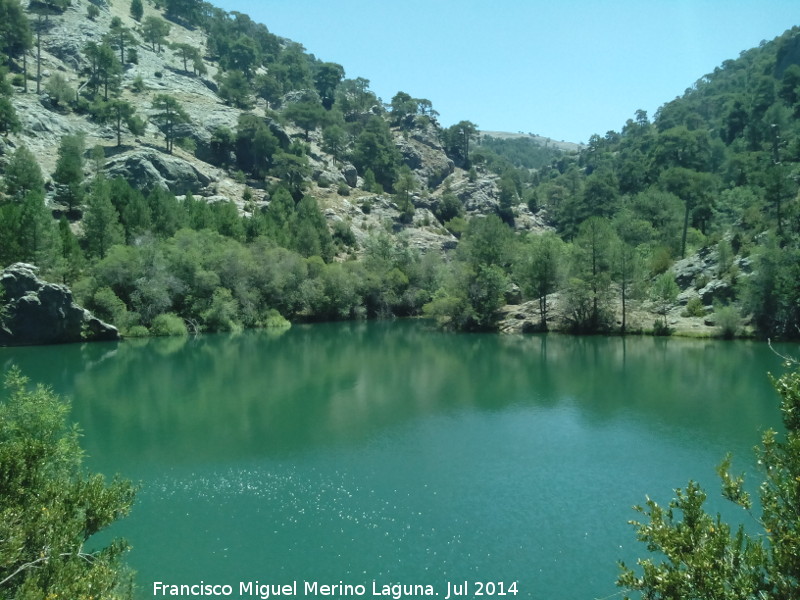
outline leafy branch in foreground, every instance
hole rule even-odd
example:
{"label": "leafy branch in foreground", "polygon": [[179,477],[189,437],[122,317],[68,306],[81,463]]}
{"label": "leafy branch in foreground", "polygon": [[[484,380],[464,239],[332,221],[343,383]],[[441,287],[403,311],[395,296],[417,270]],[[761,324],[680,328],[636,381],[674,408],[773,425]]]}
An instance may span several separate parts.
{"label": "leafy branch in foreground", "polygon": [[[757,599],[790,600],[800,598],[800,370],[772,381],[781,398],[781,407],[786,434],[783,441],[772,429],[766,432],[757,451],[758,461],[764,476],[759,492],[762,513],[757,522],[762,531],[757,535],[747,534],[741,525],[735,531],[717,515],[713,517],[702,508],[707,496],[697,483],[690,482],[685,490],[677,489],[676,496],[665,509],[648,497],[645,507],[634,508],[646,518],[645,522],[632,521],[639,540],[647,544],[648,551],[659,554],[662,560],[651,558],[637,560],[641,575],[620,562],[621,573],[616,585],[640,592],[644,600],[684,600],[688,599],[733,600]],[[730,456],[719,467],[723,496],[749,512],[752,507],[750,496],[743,488],[744,477],[729,474]]]}
{"label": "leafy branch in foreground", "polygon": [[14,367],[5,377],[5,394],[0,397],[0,598],[98,598],[119,599],[132,597],[132,575],[120,560],[127,547],[125,542],[116,540],[106,547],[94,550],[84,547],[92,536],[129,512],[134,498],[134,487],[128,482],[117,480],[107,484],[102,475],[87,475],[81,467],[83,455],[78,443],[79,431],[65,424],[69,406],[49,389],[40,385],[29,391],[28,380]]}

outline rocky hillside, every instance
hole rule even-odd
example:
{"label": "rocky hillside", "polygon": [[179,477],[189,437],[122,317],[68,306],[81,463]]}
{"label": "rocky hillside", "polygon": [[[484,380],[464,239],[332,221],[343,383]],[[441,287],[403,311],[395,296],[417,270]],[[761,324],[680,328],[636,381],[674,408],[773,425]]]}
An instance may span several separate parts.
{"label": "rocky hillside", "polygon": [[[796,252],[797,146],[769,136],[768,121],[775,115],[788,139],[798,139],[800,65],[794,63],[758,85],[772,91],[773,108],[753,112],[750,126],[734,101],[725,127],[696,128],[704,112],[694,109],[677,125],[683,103],[664,105],[652,123],[642,110],[620,132],[593,137],[586,148],[525,134],[483,133],[468,120],[443,128],[431,101],[399,92],[387,102],[374,95],[367,79],[346,77],[345,66],[321,60],[240,13],[228,13],[200,0],[0,0],[10,19],[0,40],[8,69],[0,81],[0,225],[0,264],[35,263],[45,279],[70,285],[80,303],[130,336],[273,326],[295,320],[427,315],[451,329],[525,331],[554,327],[579,333],[686,329],[707,335],[724,320],[726,336],[747,330],[789,336],[797,327],[791,282]],[[766,74],[764,65],[790,54],[794,31],[726,66],[721,75],[736,74],[751,62]]]}
{"label": "rocky hillside", "polygon": [[[436,118],[413,118],[391,128],[393,143],[418,183],[410,196],[415,208],[412,220],[402,218],[394,195],[365,190],[363,175],[352,163],[339,161],[325,150],[321,125],[307,132],[282,115],[287,106],[303,97],[297,90],[286,94],[268,108],[265,99],[255,96],[245,111],[224,100],[218,92],[223,71],[208,51],[208,38],[203,29],[169,21],[169,45],[146,43],[143,25],[151,17],[163,18],[162,12],[145,2],[143,16],[137,21],[130,15],[130,3],[124,0],[91,3],[86,0],[73,0],[63,13],[50,16],[41,38],[41,70],[40,93],[36,94],[35,69],[29,57],[27,93],[17,84],[12,102],[22,125],[20,132],[1,141],[2,161],[22,144],[33,152],[46,178],[55,171],[59,142],[64,135],[84,133],[87,160],[95,146],[103,149],[105,158],[101,168],[110,177],[121,176],[136,188],[146,191],[161,186],[180,196],[189,192],[210,202],[233,201],[243,214],[269,206],[269,180],[242,174],[234,161],[224,165],[213,159],[215,136],[221,131],[235,132],[243,112],[260,116],[284,148],[296,140],[306,143],[310,172],[307,177],[307,191],[316,197],[331,227],[340,220],[348,223],[358,241],[380,226],[394,232],[404,231],[412,246],[423,250],[453,248],[457,240],[435,215],[445,189],[456,194],[468,215],[494,213],[499,201],[498,176],[483,168],[469,178],[444,149]],[[99,123],[84,106],[68,104],[51,96],[52,82],[63,79],[70,90],[84,91],[92,64],[86,45],[102,43],[114,25],[133,31],[133,40],[127,51],[135,51],[136,63],[126,62],[120,76],[118,98],[131,103],[146,121],[145,129],[135,136],[123,129],[119,146],[115,122]],[[179,126],[179,142],[171,153],[166,151],[164,133],[153,120],[155,97],[167,93],[177,100],[188,116],[188,122]],[[186,69],[179,48],[182,43],[201,50],[203,75],[194,74],[198,69]],[[546,225],[521,204],[515,222],[520,229],[542,229]],[[66,210],[54,200],[54,185],[48,180],[48,204],[58,215]],[[86,160],[86,180],[94,174],[93,162]],[[99,8],[98,14],[91,20],[87,15],[90,5]],[[373,208],[368,212],[361,209],[366,204]],[[255,74],[268,71],[262,65]]]}

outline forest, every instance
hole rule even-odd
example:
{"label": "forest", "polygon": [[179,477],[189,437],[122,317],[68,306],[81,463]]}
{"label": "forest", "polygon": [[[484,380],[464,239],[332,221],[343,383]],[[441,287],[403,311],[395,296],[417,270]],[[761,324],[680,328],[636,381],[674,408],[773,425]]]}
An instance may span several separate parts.
{"label": "forest", "polygon": [[[446,329],[497,331],[502,306],[523,301],[536,302],[540,331],[671,333],[668,315],[677,308],[690,318],[712,315],[723,336],[800,337],[798,166],[800,155],[800,29],[795,28],[724,63],[650,116],[640,110],[617,131],[594,135],[583,149],[569,153],[530,140],[482,137],[478,125],[467,120],[443,128],[430,100],[398,92],[387,104],[375,96],[365,78],[347,79],[343,66],[321,60],[240,13],[229,13],[198,0],[116,1],[112,13],[66,0],[34,1],[25,10],[18,0],[0,0],[3,70],[0,88],[0,132],[3,136],[0,195],[0,266],[20,261],[37,265],[45,278],[68,285],[81,303],[129,337],[284,325],[289,321],[428,315]],[[196,158],[226,174],[242,194],[226,198],[155,185],[108,171],[115,152],[134,147],[150,128],[163,140],[157,151],[169,156]],[[150,55],[163,62],[171,56],[174,71],[213,90],[218,102],[239,112],[234,127],[216,126],[206,140],[192,134],[196,119],[178,90],[155,90],[146,79],[124,75]],[[53,171],[45,172],[26,144],[22,98],[38,95],[50,112],[106,128],[111,139],[91,145],[81,130],[58,137]],[[43,77],[40,60],[53,24],[77,10],[103,30],[102,42],[88,41],[81,49],[81,70]],[[345,201],[365,218],[383,201],[395,211],[365,235],[356,235],[354,218],[333,219],[330,212]],[[420,138],[442,155],[450,170],[422,170],[403,147]],[[443,251],[413,245],[409,233],[422,227],[454,241]],[[698,253],[712,257],[712,269],[688,277],[676,272],[676,262]],[[488,181],[491,204],[475,209],[462,190]],[[169,41],[178,29],[202,33],[204,47]],[[645,307],[655,318],[646,323],[628,318],[632,307]],[[542,228],[520,227],[522,214],[538,219]],[[354,168],[358,179],[347,184],[344,171]]]}

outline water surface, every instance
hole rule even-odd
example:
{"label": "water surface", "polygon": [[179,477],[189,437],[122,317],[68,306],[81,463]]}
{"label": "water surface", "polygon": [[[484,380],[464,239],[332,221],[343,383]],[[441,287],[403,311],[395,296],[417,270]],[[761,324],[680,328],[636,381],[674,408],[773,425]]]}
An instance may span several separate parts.
{"label": "water surface", "polygon": [[690,479],[700,480],[709,490],[711,507],[738,521],[746,518],[720,501],[714,468],[729,450],[739,470],[755,473],[752,449],[765,428],[779,426],[778,402],[765,373],[781,371],[781,361],[762,343],[642,338],[464,335],[442,334],[419,322],[300,325],[279,336],[254,331],[239,335],[0,350],[0,365],[17,364],[30,376],[73,398],[73,416],[83,426],[89,467],[111,474],[118,472],[143,484],[133,515],[113,528],[135,546],[129,560],[138,571],[142,597],[152,597],[153,581],[176,583],[301,582],[365,584],[371,598],[372,583],[432,584],[444,599],[447,581],[518,581],[518,598],[593,599],[615,594],[616,560],[632,561],[645,553],[627,522],[647,494],[665,504]]}

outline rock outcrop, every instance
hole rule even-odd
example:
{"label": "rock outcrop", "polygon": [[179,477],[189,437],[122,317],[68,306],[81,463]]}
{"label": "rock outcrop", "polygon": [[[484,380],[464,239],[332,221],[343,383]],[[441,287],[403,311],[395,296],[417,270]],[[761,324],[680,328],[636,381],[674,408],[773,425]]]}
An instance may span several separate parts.
{"label": "rock outcrop", "polygon": [[119,176],[134,184],[141,190],[149,191],[157,187],[167,188],[175,194],[180,195],[190,192],[197,195],[213,180],[190,163],[176,156],[167,154],[148,148],[142,148],[126,152],[111,159],[106,165],[106,170],[110,177]]}
{"label": "rock outcrop", "polygon": [[116,328],[96,318],[88,311],[75,304],[71,291],[66,286],[44,282],[36,276],[37,267],[23,263],[15,263],[5,269],[0,276],[0,290],[3,296],[0,302],[0,346],[14,346],[65,343],[88,341],[111,341],[120,339]]}

